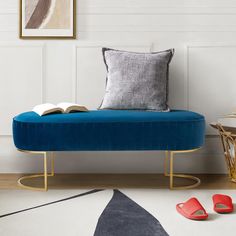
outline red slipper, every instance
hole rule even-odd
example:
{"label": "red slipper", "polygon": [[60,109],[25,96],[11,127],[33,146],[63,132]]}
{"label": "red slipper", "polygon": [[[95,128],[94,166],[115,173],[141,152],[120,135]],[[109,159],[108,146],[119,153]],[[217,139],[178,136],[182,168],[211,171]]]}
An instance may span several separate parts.
{"label": "red slipper", "polygon": [[177,211],[182,215],[187,218],[193,220],[204,220],[208,218],[208,215],[203,207],[200,203],[196,198],[190,198],[189,200],[184,203],[177,204],[176,207]]}
{"label": "red slipper", "polygon": [[232,202],[232,198],[226,195],[219,194],[215,194],[214,196],[213,194],[212,200],[213,198],[214,207],[214,211],[218,213],[231,213],[233,211],[234,207]]}

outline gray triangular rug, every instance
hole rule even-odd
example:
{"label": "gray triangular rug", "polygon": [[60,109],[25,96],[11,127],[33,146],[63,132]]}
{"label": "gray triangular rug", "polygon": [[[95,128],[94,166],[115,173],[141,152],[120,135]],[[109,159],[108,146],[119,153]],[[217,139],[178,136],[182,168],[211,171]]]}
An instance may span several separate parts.
{"label": "gray triangular rug", "polygon": [[118,190],[114,190],[114,193],[112,198],[104,210],[100,217],[95,231],[94,236],[168,236],[168,235],[158,220],[143,208],[136,203]]}

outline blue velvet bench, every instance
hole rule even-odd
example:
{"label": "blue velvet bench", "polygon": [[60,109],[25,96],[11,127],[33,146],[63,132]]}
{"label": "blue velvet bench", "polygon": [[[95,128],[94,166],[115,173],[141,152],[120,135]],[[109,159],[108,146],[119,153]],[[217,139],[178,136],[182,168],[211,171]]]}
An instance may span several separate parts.
{"label": "blue velvet bench", "polygon": [[[202,115],[190,111],[178,110],[173,110],[169,112],[135,111],[107,110],[100,110],[87,112],[64,114],[53,114],[41,117],[33,112],[26,112],[16,116],[13,120],[13,137],[16,148],[23,152],[43,154],[44,158],[44,173],[40,175],[23,176],[18,182],[21,186],[29,189],[44,190],[48,188],[47,178],[54,175],[54,152],[67,151],[139,151],[150,150],[165,151],[166,155],[165,160],[165,175],[170,177],[170,188],[188,188],[195,187],[200,184],[200,180],[196,177],[188,175],[174,174],[173,169],[174,164],[173,161],[174,154],[194,151],[200,148],[204,144],[205,130],[205,121]],[[40,177],[44,177],[44,187],[38,188],[25,185],[21,181],[25,179]],[[194,184],[185,186],[174,186],[174,177],[178,177],[189,178],[195,180]],[[47,168],[49,158],[51,162],[51,171],[49,174]]]}

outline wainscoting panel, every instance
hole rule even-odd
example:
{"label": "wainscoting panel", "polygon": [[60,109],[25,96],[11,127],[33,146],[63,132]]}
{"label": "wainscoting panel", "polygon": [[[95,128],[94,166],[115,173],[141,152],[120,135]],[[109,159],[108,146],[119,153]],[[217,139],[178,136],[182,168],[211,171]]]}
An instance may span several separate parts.
{"label": "wainscoting panel", "polygon": [[[101,103],[104,95],[105,90],[106,78],[106,68],[103,60],[102,51],[102,44],[98,45],[92,46],[76,46],[75,49],[75,89],[76,87],[75,96],[75,101],[81,104],[85,104],[89,109],[97,109]],[[112,44],[114,45],[105,45],[108,47],[123,50],[146,52],[148,52],[152,49],[150,45],[136,45],[138,46],[133,45],[125,46],[118,45]]]}
{"label": "wainscoting panel", "polygon": [[12,135],[11,123],[12,125],[12,118],[17,114],[23,111],[31,110],[34,105],[43,102],[43,73],[44,75],[43,66],[43,45],[37,45],[7,44],[0,44],[0,79],[1,83],[0,90],[0,106],[1,114],[0,131],[0,135]]}
{"label": "wainscoting panel", "polygon": [[214,122],[218,119],[234,110],[236,111],[236,98],[235,87],[231,85],[234,84],[236,76],[236,62],[235,58],[236,50],[236,45],[203,45],[187,46],[187,71],[188,93],[188,105],[189,109],[196,111],[205,115],[207,124],[207,134],[215,134],[215,131],[209,125],[209,123]]}
{"label": "wainscoting panel", "polygon": [[[175,47],[175,53],[170,68],[170,81],[169,103],[172,109],[190,109],[205,114],[208,123],[215,120],[222,115],[236,109],[236,97],[234,93],[236,73],[235,57],[236,49],[236,0],[77,0],[77,40],[45,40],[31,41],[19,39],[19,1],[13,0],[0,0],[0,108],[1,112],[0,121],[0,172],[5,173],[30,172],[38,172],[42,170],[42,159],[19,153],[15,149],[11,135],[11,119],[16,114],[30,109],[35,105],[43,101],[52,103],[67,102],[77,102],[94,109],[100,105],[105,91],[106,71],[101,52],[101,47],[109,47],[134,51],[157,51]],[[83,152],[79,153],[57,153],[56,166],[56,171],[62,173],[158,173],[162,173],[164,153],[160,152],[92,152]],[[176,158],[175,165],[176,171],[204,173],[221,173],[226,171],[220,140],[218,136],[213,136],[214,130],[207,126],[207,136],[205,146],[196,153],[186,154],[187,158]]]}
{"label": "wainscoting panel", "polygon": [[[108,13],[82,14],[78,14],[77,21],[77,31],[80,32],[236,32],[236,26],[234,23],[236,20],[236,12],[232,12],[229,14],[220,12],[212,14],[200,13],[196,14],[186,13],[174,13],[170,15],[167,11],[161,14],[149,13],[144,12],[127,14],[123,13],[116,13],[112,11]],[[2,32],[7,32],[18,31],[18,14],[11,14],[9,11],[9,14],[0,14],[0,28]]]}

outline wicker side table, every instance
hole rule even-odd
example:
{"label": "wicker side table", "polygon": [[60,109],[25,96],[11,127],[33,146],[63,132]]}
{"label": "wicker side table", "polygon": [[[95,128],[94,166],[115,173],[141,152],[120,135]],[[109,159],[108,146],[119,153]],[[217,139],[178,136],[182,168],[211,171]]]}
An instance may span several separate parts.
{"label": "wicker side table", "polygon": [[223,147],[225,159],[227,166],[229,174],[229,177],[231,181],[236,183],[236,128],[234,127],[229,127],[223,126],[220,124],[210,124],[212,127],[217,129],[220,135]]}

